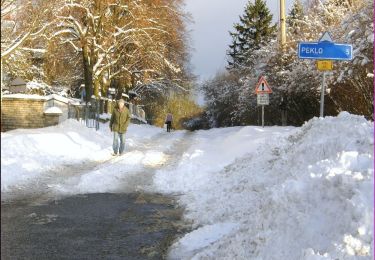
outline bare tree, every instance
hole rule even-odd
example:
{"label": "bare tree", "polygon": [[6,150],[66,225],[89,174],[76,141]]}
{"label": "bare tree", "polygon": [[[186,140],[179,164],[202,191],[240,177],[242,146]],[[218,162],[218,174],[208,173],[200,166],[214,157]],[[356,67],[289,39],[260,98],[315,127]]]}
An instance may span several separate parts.
{"label": "bare tree", "polygon": [[144,78],[156,78],[164,73],[166,69],[173,74],[181,73],[180,65],[168,57],[168,45],[170,42],[165,39],[174,39],[166,22],[166,16],[181,15],[168,5],[166,1],[144,1],[115,0],[100,1],[78,0],[76,1],[64,1],[58,9],[56,16],[56,29],[52,37],[58,37],[62,42],[70,44],[76,51],[81,53],[83,62],[86,93],[86,102],[90,99],[92,95],[99,96],[101,92],[105,93],[111,82],[116,77],[123,77],[130,83],[132,75],[135,71],[142,74]]}

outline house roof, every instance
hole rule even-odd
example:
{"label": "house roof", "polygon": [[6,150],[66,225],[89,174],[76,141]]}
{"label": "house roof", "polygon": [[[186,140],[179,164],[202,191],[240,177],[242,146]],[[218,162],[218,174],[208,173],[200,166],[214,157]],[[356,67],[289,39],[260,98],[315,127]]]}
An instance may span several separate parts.
{"label": "house roof", "polygon": [[26,82],[22,79],[23,78],[18,77],[17,78],[13,80],[10,84],[12,86],[26,85],[28,83]]}

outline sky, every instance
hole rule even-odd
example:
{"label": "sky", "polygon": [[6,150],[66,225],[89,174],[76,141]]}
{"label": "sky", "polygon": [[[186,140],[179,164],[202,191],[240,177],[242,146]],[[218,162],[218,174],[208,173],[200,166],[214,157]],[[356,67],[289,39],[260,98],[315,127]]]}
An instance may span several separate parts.
{"label": "sky", "polygon": [[[191,62],[193,70],[199,81],[203,81],[212,77],[219,71],[224,69],[226,65],[226,52],[231,41],[229,31],[233,30],[233,24],[239,21],[239,16],[243,15],[246,4],[249,0],[185,0],[186,5],[185,10],[191,14],[193,22],[187,26],[191,36],[193,52]],[[274,22],[278,21],[279,17],[279,0],[267,0],[267,4],[273,15]],[[286,0],[287,11],[293,2],[293,0]]]}

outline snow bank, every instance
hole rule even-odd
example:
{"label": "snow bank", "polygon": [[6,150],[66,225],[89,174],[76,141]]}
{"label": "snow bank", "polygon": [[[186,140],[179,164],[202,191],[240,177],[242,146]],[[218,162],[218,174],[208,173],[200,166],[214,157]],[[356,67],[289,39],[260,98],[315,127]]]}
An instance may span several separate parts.
{"label": "snow bank", "polygon": [[1,188],[2,192],[11,190],[16,187],[21,187],[27,183],[33,181],[40,173],[49,169],[58,167],[64,164],[75,164],[83,161],[100,160],[104,159],[106,155],[104,150],[109,144],[103,137],[76,121],[70,119],[57,126],[39,129],[24,129],[16,130],[4,133],[1,133],[1,152],[2,156],[1,169]]}
{"label": "snow bank", "polygon": [[[373,124],[360,117],[343,112],[337,117],[315,118],[287,136],[277,128],[264,128],[250,127],[207,131],[198,133],[195,139],[196,144],[187,152],[178,167],[171,172],[160,170],[154,179],[162,192],[182,192],[181,203],[186,206],[186,218],[192,220],[198,230],[222,223],[235,223],[239,225],[234,231],[227,232],[218,239],[202,246],[193,247],[186,245],[192,236],[198,241],[208,234],[197,235],[195,230],[176,242],[170,253],[171,260],[180,253],[180,259],[323,259],[372,259],[373,246]],[[241,154],[241,158],[234,159]]]}
{"label": "snow bank", "polygon": [[102,124],[98,132],[72,120],[68,120],[57,126],[40,129],[16,130],[1,134],[1,194],[39,188],[40,183],[54,194],[64,194],[68,195],[99,192],[121,192],[141,190],[181,194],[180,203],[186,207],[185,219],[192,222],[194,231],[181,238],[171,248],[169,258],[174,259],[307,259],[372,259],[373,251],[373,124],[360,117],[343,112],[338,117],[314,118],[300,128],[276,127],[235,127],[193,132],[177,131],[168,134],[162,129],[146,125],[130,125],[126,139],[126,152],[124,156],[115,158],[111,156],[112,135],[107,124]]}
{"label": "snow bank", "polygon": [[[157,160],[163,161],[162,152],[154,151],[140,151],[146,142],[163,132],[163,129],[150,126],[130,125],[126,136],[126,155],[122,158],[126,163],[120,160],[107,162],[112,159],[112,136],[108,124],[101,124],[99,132],[89,128],[75,120],[69,119],[56,126],[38,129],[22,129],[1,133],[1,192],[13,192],[19,190],[26,190],[32,188],[33,184],[47,182],[43,179],[49,171],[60,171],[62,177],[63,171],[70,172],[76,167],[84,169],[87,164],[97,164],[101,170],[94,170],[82,176],[77,177],[77,183],[72,183],[68,186],[54,185],[56,191],[74,194],[88,192],[104,192],[113,190],[119,174],[125,172],[117,170],[123,168],[130,172],[140,165],[157,164]],[[103,175],[98,176],[99,172]]]}

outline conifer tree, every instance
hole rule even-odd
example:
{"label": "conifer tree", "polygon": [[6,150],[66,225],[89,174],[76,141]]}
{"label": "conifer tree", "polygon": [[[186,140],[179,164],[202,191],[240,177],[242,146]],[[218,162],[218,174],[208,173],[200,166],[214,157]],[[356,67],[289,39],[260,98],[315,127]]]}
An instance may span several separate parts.
{"label": "conifer tree", "polygon": [[300,23],[304,18],[304,11],[303,6],[300,0],[294,0],[294,2],[291,10],[287,18],[287,23],[289,31],[290,30],[292,30],[293,34],[297,33],[299,29],[299,25]]}
{"label": "conifer tree", "polygon": [[272,17],[273,17],[264,0],[255,0],[254,4],[249,1],[245,8],[245,12],[243,16],[240,16],[240,22],[234,25],[234,32],[230,32],[232,39],[232,44],[230,44],[228,53],[229,57],[227,69],[232,69],[244,66],[249,66],[252,64],[251,57],[253,51],[259,49],[270,41],[276,30],[276,25],[272,25]]}

